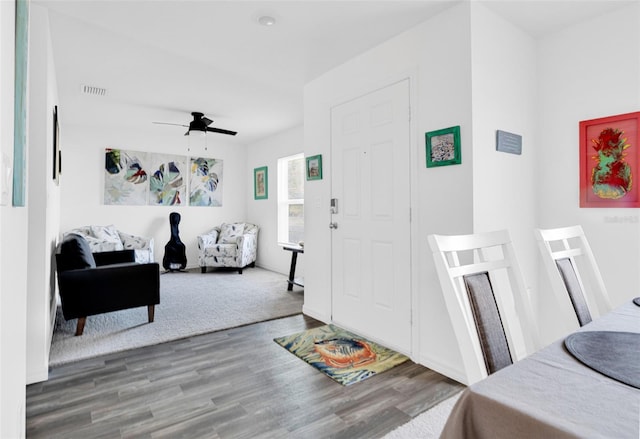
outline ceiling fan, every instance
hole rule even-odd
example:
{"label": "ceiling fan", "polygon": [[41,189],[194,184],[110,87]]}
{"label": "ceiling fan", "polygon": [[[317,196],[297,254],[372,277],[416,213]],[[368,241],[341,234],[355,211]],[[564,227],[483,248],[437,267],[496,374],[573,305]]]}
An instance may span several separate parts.
{"label": "ceiling fan", "polygon": [[238,132],[217,128],[212,127],[208,126],[214,121],[204,116],[204,114],[200,112],[192,112],[193,120],[189,124],[189,125],[159,122],[152,122],[158,124],[174,125],[179,126],[188,127],[188,131],[184,135],[189,135],[191,131],[214,132],[222,134],[231,135],[235,136]]}

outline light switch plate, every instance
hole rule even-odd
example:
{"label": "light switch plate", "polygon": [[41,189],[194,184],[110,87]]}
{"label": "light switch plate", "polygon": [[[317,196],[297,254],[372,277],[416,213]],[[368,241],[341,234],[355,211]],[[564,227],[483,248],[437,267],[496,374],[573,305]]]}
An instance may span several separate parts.
{"label": "light switch plate", "polygon": [[5,153],[0,153],[0,205],[5,206],[9,205],[11,198],[11,174],[12,176],[11,162],[9,156]]}

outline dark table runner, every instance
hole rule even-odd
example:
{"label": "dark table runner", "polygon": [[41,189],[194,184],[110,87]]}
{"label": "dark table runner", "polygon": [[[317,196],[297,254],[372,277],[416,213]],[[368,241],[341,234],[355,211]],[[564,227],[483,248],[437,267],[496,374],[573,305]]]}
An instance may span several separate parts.
{"label": "dark table runner", "polygon": [[585,331],[571,334],[564,341],[565,346],[571,354],[585,365],[602,374],[636,388],[640,388],[640,334],[628,332],[606,331]]}

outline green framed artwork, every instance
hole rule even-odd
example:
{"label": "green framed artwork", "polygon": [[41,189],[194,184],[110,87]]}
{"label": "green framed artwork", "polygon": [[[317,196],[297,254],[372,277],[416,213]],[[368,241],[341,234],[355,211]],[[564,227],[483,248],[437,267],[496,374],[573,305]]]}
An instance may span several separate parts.
{"label": "green framed artwork", "polygon": [[322,180],[322,155],[315,155],[306,158],[306,180]]}
{"label": "green framed artwork", "polygon": [[432,167],[443,166],[457,164],[461,164],[460,129],[459,125],[447,128],[425,133],[426,149],[426,167]]}
{"label": "green framed artwork", "polygon": [[263,166],[265,167],[254,168],[254,200],[264,199],[268,199],[268,166]]}

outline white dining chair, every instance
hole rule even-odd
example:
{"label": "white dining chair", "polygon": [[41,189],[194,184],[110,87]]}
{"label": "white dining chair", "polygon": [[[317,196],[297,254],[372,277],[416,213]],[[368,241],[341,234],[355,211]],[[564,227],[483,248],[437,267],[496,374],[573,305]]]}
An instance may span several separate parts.
{"label": "white dining chair", "polygon": [[538,348],[539,339],[529,295],[526,289],[508,231],[503,230],[494,232],[466,235],[430,235],[428,238],[446,305],[462,357],[465,375],[462,380],[465,384],[470,385],[532,353]]}
{"label": "white dining chair", "polygon": [[574,226],[551,229],[536,229],[535,234],[546,271],[556,298],[560,304],[565,303],[568,297],[572,305],[579,325],[583,326],[603,314],[611,310],[611,302],[601,275],[589,244],[581,226]]}

